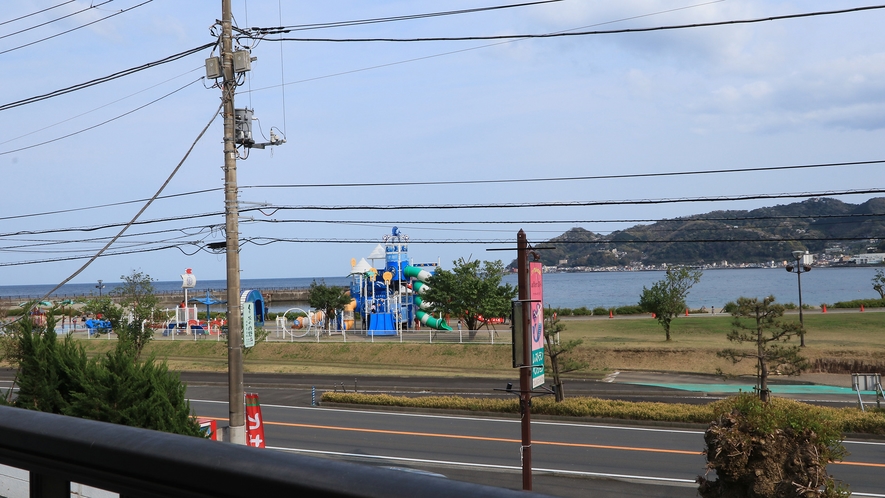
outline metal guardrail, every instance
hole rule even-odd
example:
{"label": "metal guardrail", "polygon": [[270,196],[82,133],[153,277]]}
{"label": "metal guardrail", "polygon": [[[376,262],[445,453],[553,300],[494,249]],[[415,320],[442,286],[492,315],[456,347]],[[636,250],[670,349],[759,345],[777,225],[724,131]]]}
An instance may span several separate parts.
{"label": "metal guardrail", "polygon": [[71,481],[118,493],[123,497],[199,497],[288,496],[405,498],[419,496],[423,498],[468,497],[510,498],[536,496],[525,492],[466,483],[437,477],[250,447],[22,409],[0,406],[0,463],[30,471],[30,497],[35,498],[70,498]]}

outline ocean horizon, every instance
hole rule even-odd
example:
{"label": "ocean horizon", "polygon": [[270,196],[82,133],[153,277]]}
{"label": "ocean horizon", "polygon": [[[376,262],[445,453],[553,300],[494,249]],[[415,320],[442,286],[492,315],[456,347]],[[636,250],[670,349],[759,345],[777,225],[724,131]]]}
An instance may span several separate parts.
{"label": "ocean horizon", "polygon": [[[624,271],[614,272],[544,273],[544,305],[559,308],[597,307],[616,307],[636,304],[644,287],[650,287],[665,276],[663,271]],[[699,283],[692,287],[687,298],[687,304],[692,308],[719,308],[739,297],[764,297],[775,295],[777,302],[798,304],[798,280],[795,273],[788,273],[782,268],[750,268],[746,269],[720,269],[706,270]],[[872,279],[877,269],[873,267],[839,268],[816,268],[802,275],[802,303],[811,306],[860,299],[875,299],[880,297],[872,287]],[[349,286],[351,276],[257,279],[241,279],[241,290],[253,289],[268,291],[285,288],[307,288],[315,280],[329,285]],[[45,284],[0,286],[0,297],[27,300],[40,298],[55,285]],[[98,296],[97,283],[65,284],[51,299],[56,300],[77,296]],[[204,280],[188,291],[190,297],[199,297],[209,291],[217,298],[225,292],[226,280]],[[183,292],[179,281],[154,281],[156,292]],[[103,295],[114,290],[122,282],[103,282]],[[515,274],[507,274],[502,281],[516,287],[517,278]]]}

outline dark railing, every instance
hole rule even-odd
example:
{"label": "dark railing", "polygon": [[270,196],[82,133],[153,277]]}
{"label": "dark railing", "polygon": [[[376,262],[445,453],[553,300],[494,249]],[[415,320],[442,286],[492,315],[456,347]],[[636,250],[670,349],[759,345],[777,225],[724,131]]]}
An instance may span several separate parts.
{"label": "dark railing", "polygon": [[0,406],[0,464],[27,470],[30,474],[30,498],[69,498],[71,481],[118,493],[123,497],[261,497],[282,496],[420,498],[453,497],[527,498],[526,492],[465,483],[438,477],[305,456],[266,449],[261,449],[58,415]]}

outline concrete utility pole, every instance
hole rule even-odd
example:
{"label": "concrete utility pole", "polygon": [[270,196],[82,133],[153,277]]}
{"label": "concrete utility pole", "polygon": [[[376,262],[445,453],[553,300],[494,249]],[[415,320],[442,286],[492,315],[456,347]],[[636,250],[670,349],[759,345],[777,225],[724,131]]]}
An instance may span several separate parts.
{"label": "concrete utility pole", "polygon": [[231,0],[222,0],[222,28],[221,51],[223,74],[222,94],[223,106],[224,132],[225,215],[226,225],[227,299],[229,391],[229,424],[227,441],[245,446],[245,415],[242,358],[242,312],[240,304],[240,275],[238,225],[238,193],[236,173],[236,160],[234,96],[236,85],[233,63],[232,36],[232,19]]}
{"label": "concrete utility pole", "polygon": [[522,325],[523,335],[522,344],[523,348],[522,357],[526,365],[520,366],[520,403],[521,425],[521,451],[523,486],[523,490],[532,491],[531,427],[531,413],[532,383],[531,374],[532,370],[531,351],[531,307],[529,303],[530,295],[530,274],[528,270],[528,245],[525,233],[521,228],[517,235],[517,252],[518,298],[523,304]]}

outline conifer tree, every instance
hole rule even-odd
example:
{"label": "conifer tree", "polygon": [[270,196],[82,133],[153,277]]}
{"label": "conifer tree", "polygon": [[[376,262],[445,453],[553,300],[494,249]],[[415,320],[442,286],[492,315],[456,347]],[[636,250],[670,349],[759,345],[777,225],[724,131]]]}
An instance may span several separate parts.
{"label": "conifer tree", "polygon": [[117,341],[114,350],[94,359],[87,358],[84,349],[69,335],[60,341],[54,330],[55,318],[49,313],[46,326],[35,326],[26,319],[15,324],[20,353],[17,381],[19,390],[13,404],[18,407],[180,434],[197,436],[202,435],[199,426],[192,414],[185,395],[185,388],[177,374],[170,372],[164,362],[157,362],[153,356],[143,361],[137,359],[138,351],[126,338]]}

